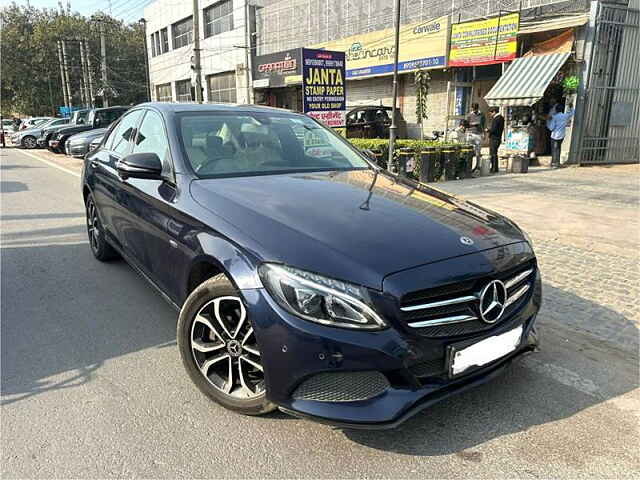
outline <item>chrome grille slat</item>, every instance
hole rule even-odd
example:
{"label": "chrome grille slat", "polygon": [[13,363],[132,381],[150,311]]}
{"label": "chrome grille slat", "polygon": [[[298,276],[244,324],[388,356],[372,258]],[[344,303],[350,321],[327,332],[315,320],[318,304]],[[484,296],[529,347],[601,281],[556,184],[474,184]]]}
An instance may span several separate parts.
{"label": "chrome grille slat", "polygon": [[507,307],[513,304],[514,303],[524,295],[529,289],[529,285],[525,284],[519,289],[507,298],[507,299],[505,303],[505,307]]}
{"label": "chrome grille slat", "polygon": [[401,310],[405,312],[409,312],[419,310],[439,307],[457,304],[464,303],[475,300],[477,300],[478,297],[474,295],[466,296],[445,300],[412,306],[402,307]]}
{"label": "chrome grille slat", "polygon": [[454,316],[428,320],[409,323],[409,326],[413,328],[420,328],[430,326],[434,326],[450,324],[459,323],[470,321],[477,320],[477,317],[468,315],[457,315],[459,316]]}
{"label": "chrome grille slat", "polygon": [[[477,313],[472,315],[474,310],[468,305],[463,307],[463,304],[480,300],[478,293],[468,292],[474,294],[469,294],[452,298],[446,298],[432,302],[415,305],[402,306],[400,309],[403,313],[413,313],[413,317],[419,317],[414,321],[409,321],[409,319],[405,319],[409,327],[416,328],[435,327],[479,320]],[[531,281],[530,276],[534,273],[535,269],[530,265],[527,269],[516,274],[510,278],[502,280],[507,291],[527,280],[528,281],[512,293],[507,297],[504,307],[505,309],[513,305],[529,291],[531,286]],[[443,312],[441,307],[450,307],[451,312]],[[426,316],[432,317],[422,320],[418,318]],[[442,299],[444,292],[437,295]],[[441,308],[441,313],[434,309]],[[460,304],[460,308],[454,307]],[[463,292],[458,289],[459,294]],[[456,293],[454,289],[452,294]]]}
{"label": "chrome grille slat", "polygon": [[533,269],[528,269],[505,282],[505,287],[508,289],[519,283],[533,273]]}

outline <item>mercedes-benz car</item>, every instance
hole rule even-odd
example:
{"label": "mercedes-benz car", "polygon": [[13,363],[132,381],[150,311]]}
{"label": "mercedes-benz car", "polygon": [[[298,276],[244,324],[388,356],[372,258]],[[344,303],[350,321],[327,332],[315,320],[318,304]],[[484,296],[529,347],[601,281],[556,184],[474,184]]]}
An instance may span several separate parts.
{"label": "mercedes-benz car", "polygon": [[294,415],[351,428],[392,428],[435,402],[481,384],[501,373],[512,361],[537,348],[535,322],[541,303],[541,278],[532,246],[525,233],[507,218],[456,197],[379,169],[344,139],[307,116],[267,107],[152,103],[135,106],[110,128],[99,148],[85,157],[82,182],[90,249],[100,262],[122,257],[178,311],[177,344],[186,372],[203,393],[226,408],[252,416],[278,409]]}

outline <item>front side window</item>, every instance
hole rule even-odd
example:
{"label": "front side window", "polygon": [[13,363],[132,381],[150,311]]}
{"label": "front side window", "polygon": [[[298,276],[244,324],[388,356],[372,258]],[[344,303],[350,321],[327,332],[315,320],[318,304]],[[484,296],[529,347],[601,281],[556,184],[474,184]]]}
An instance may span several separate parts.
{"label": "front side window", "polygon": [[216,35],[225,32],[233,30],[233,6],[231,0],[225,0],[209,7],[204,10],[204,33],[205,37]]}
{"label": "front side window", "polygon": [[124,116],[111,135],[110,144],[109,148],[117,154],[123,156],[128,153],[136,132],[136,127],[141,116],[143,110],[136,110]]}
{"label": "front side window", "polygon": [[157,112],[151,111],[147,111],[137,134],[132,153],[155,153],[162,162],[163,170],[169,171],[170,167],[169,150],[169,145],[161,117]]}
{"label": "front side window", "polygon": [[211,75],[207,77],[208,93],[208,103],[237,103],[236,89],[235,72],[226,72],[219,74]]}
{"label": "front side window", "polygon": [[172,32],[173,48],[177,49],[192,43],[193,29],[193,21],[192,16],[188,18],[183,20],[172,25]]}
{"label": "front side window", "polygon": [[171,84],[156,85],[156,95],[157,101],[162,102],[172,102],[172,97]]}
{"label": "front side window", "polygon": [[197,175],[203,177],[256,175],[295,172],[366,169],[370,166],[354,149],[336,134],[307,117],[282,114],[258,113],[233,113],[212,112],[208,113],[183,113],[179,115],[179,131],[186,157]]}
{"label": "front side window", "polygon": [[180,81],[176,82],[176,95],[177,101],[182,102],[187,102],[192,101],[191,90],[191,81],[187,79],[187,80]]}

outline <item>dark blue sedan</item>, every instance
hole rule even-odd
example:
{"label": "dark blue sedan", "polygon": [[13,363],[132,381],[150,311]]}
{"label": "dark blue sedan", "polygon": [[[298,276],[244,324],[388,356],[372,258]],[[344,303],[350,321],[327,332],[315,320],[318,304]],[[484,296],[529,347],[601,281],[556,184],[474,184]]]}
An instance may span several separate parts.
{"label": "dark blue sedan", "polygon": [[278,408],[291,414],[353,428],[386,428],[395,426],[428,405],[493,378],[512,361],[537,347],[534,324],[541,302],[541,281],[536,259],[526,235],[507,218],[424,185],[397,178],[377,168],[340,136],[304,115],[264,107],[149,103],[131,109],[108,131],[100,147],[86,157],[82,180],[90,246],[98,261],[122,257],[180,311],[176,338],[187,373],[204,394],[227,408],[247,414],[262,414]]}

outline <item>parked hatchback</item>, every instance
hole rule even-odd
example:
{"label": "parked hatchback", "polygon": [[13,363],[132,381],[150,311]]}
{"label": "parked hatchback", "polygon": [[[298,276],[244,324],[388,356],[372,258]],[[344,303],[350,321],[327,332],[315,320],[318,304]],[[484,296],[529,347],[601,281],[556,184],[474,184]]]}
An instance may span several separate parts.
{"label": "parked hatchback", "polygon": [[99,149],[86,156],[81,182],[92,254],[101,262],[121,255],[178,310],[177,343],[187,373],[202,392],[229,409],[252,415],[279,409],[298,416],[355,428],[390,428],[437,401],[487,381],[537,345],[534,325],[541,301],[540,275],[532,248],[524,233],[507,218],[436,190],[395,177],[375,167],[349,143],[307,116],[261,107],[147,103],[130,110],[109,130]]}

